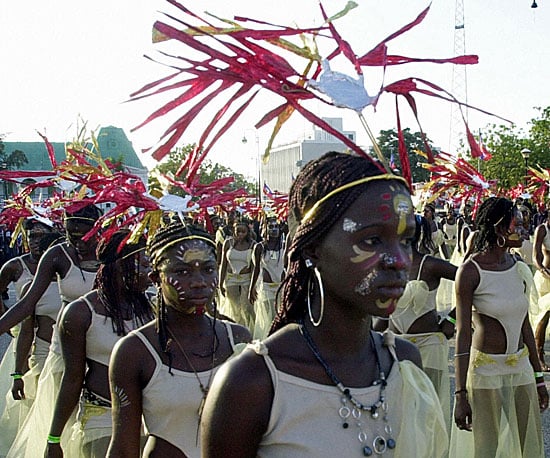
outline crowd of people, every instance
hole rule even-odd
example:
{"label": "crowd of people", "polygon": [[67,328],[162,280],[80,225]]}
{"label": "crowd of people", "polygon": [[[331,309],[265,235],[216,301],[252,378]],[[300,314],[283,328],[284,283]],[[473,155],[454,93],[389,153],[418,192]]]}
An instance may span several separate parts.
{"label": "crowd of people", "polygon": [[[44,218],[27,217],[22,225],[27,252],[5,262],[0,271],[0,291],[13,284],[17,300],[0,318],[0,333],[15,336],[0,366],[0,456],[15,457],[256,457],[366,456],[463,457],[544,457],[540,415],[548,406],[544,345],[550,313],[550,228],[545,207],[534,213],[528,203],[490,196],[477,207],[466,200],[459,209],[452,204],[440,211],[429,201],[415,209],[407,182],[358,155],[330,152],[304,166],[291,187],[286,219],[267,211],[251,216],[228,206],[204,220],[165,211],[161,225],[132,238],[131,227],[93,232],[101,212],[95,204],[64,212],[62,227]],[[451,401],[449,354],[454,355],[455,382]],[[454,353],[447,342],[456,335]]]}

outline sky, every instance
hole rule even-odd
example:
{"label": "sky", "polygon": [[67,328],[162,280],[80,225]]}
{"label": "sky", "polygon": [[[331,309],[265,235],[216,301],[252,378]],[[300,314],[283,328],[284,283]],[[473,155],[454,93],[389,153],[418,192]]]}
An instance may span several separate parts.
{"label": "sky", "polygon": [[[78,118],[86,120],[90,129],[111,125],[124,128],[137,152],[156,144],[161,134],[168,126],[169,117],[130,132],[165,100],[161,98],[127,102],[130,94],[150,82],[167,75],[170,69],[145,57],[163,61],[158,49],[184,52],[172,44],[152,45],[151,27],[163,12],[175,13],[174,8],[163,0],[57,0],[53,2],[26,0],[15,2],[4,0],[0,10],[0,129],[5,141],[40,141],[36,131],[44,132],[51,141],[70,141],[75,135]],[[532,0],[464,0],[466,53],[479,55],[479,64],[467,68],[467,98],[469,103],[510,120],[520,127],[528,127],[529,120],[537,116],[536,107],[550,106],[550,3],[540,0],[538,9],[530,8]],[[358,55],[362,55],[387,36],[415,18],[430,3],[425,0],[357,0],[359,6],[335,24]],[[243,114],[213,150],[210,158],[246,175],[254,176],[258,150],[264,150],[272,125],[255,131],[254,124],[281,101],[264,93],[247,113]],[[317,0],[264,2],[245,0],[196,0],[183,3],[198,13],[206,11],[228,19],[239,15],[284,25],[313,26],[322,24]],[[418,57],[452,57],[454,44],[455,2],[448,0],[433,0],[427,18],[418,26],[390,43],[390,53]],[[436,146],[448,149],[450,144],[451,123],[451,104],[418,95],[417,104],[423,129]],[[452,89],[452,65],[412,64],[387,69],[385,83],[409,76],[422,77],[448,90]],[[368,106],[364,114],[373,132],[396,127],[395,102],[393,96],[383,95],[375,111]],[[344,129],[357,131],[359,144],[368,145],[369,141],[354,112],[315,102],[307,106],[319,116],[344,117]],[[295,114],[283,129],[275,144],[306,137],[311,129],[310,123]],[[469,110],[468,119],[473,132],[502,121]],[[206,125],[207,113],[193,122],[181,144],[196,142]],[[380,85],[383,76],[379,70],[365,72],[366,90],[373,90]],[[403,102],[400,106],[403,126],[419,129]],[[323,0],[330,16],[344,7],[345,0]],[[336,60],[331,69],[353,75],[353,70],[345,62]],[[150,155],[140,153],[140,159],[148,168],[156,165]]]}

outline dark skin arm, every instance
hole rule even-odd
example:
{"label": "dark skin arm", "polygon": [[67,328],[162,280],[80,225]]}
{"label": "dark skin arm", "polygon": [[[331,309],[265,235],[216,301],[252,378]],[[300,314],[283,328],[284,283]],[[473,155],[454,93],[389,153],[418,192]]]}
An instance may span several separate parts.
{"label": "dark skin arm", "polygon": [[[7,290],[9,284],[18,280],[22,273],[22,267],[18,259],[11,259],[3,265],[0,271],[0,292]],[[0,295],[0,314],[4,314],[7,310],[1,298],[1,293]]]}
{"label": "dark skin arm", "polygon": [[114,347],[109,366],[109,376],[112,402],[113,432],[107,456],[111,458],[138,458],[140,454],[140,444],[142,405],[142,390],[151,378],[155,366],[155,362],[138,337],[134,336],[126,336]]}
{"label": "dark skin arm", "polygon": [[50,284],[52,278],[57,274],[65,275],[69,267],[69,261],[62,251],[60,246],[54,246],[47,251],[42,257],[38,265],[36,274],[30,287],[26,294],[5,313],[0,319],[0,335],[8,332],[10,328],[16,325],[29,316],[34,313],[35,306]]}
{"label": "dark skin arm", "polygon": [[226,239],[223,244],[221,261],[219,279],[219,287],[221,294],[225,296],[225,289],[224,284],[227,272],[228,264],[227,257],[226,255],[228,250],[231,245],[232,241],[231,239]]}
{"label": "dark skin arm", "polygon": [[[527,315],[523,322],[522,331],[522,336],[524,344],[527,346],[529,353],[529,359],[534,372],[542,372],[541,363],[538,357],[533,331]],[[537,386],[537,390],[539,405],[541,412],[548,408],[549,400],[549,395],[545,385],[543,376],[536,379],[537,385],[541,382],[541,386]]]}
{"label": "dark skin arm", "polygon": [[[59,328],[61,347],[65,367],[51,425],[49,434],[53,436],[61,436],[67,422],[78,402],[84,381],[86,366],[86,333],[91,323],[91,313],[85,302],[81,300],[76,300],[68,305],[62,313]],[[60,444],[47,444],[45,456],[49,458],[63,456]]]}
{"label": "dark skin arm", "polygon": [[[204,458],[222,457],[227,458],[237,458],[256,457],[258,447],[268,424],[273,397],[273,389],[270,376],[262,357],[258,356],[251,350],[245,350],[241,355],[225,364],[219,370],[214,379],[205,404],[201,424],[201,433],[202,453]],[[232,426],[228,429],[227,418],[232,418]]]}
{"label": "dark skin arm", "polygon": [[257,298],[257,281],[259,277],[261,270],[261,259],[263,252],[263,247],[262,243],[256,243],[253,250],[253,255],[252,259],[253,267],[250,284],[249,291],[249,300],[253,305]]}
{"label": "dark skin arm", "polygon": [[457,331],[455,357],[456,389],[457,393],[455,397],[455,411],[454,416],[457,426],[461,429],[471,431],[472,415],[472,410],[465,391],[468,369],[470,352],[472,340],[472,329],[471,325],[472,319],[473,294],[480,281],[479,274],[472,262],[467,262],[458,269],[455,287],[457,299],[456,316],[457,323],[456,326]]}
{"label": "dark skin arm", "polygon": [[[34,338],[34,323],[35,321],[33,316],[23,320],[19,334],[16,341],[15,368],[14,372],[23,374],[28,371],[28,358]],[[25,399],[24,388],[24,383],[23,379],[14,379],[12,387],[12,395],[15,400]]]}

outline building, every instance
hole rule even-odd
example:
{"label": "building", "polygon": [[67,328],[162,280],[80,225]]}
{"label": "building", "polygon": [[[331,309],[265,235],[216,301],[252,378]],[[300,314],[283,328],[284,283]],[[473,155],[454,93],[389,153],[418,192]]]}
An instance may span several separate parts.
{"label": "building", "polygon": [[[115,162],[121,162],[123,170],[140,177],[144,183],[147,183],[148,170],[143,165],[139,159],[131,143],[122,128],[108,126],[100,129],[97,135],[97,139],[102,158],[108,158]],[[17,150],[24,152],[29,163],[22,165],[21,170],[40,171],[53,169],[45,145],[44,141],[32,142],[10,142],[4,141],[4,152],[8,155]],[[65,144],[58,142],[52,142],[56,160],[59,163],[66,159]],[[2,201],[14,191],[12,183],[4,182],[0,189],[0,197]],[[52,193],[52,189],[35,191],[34,199],[41,199],[40,192],[49,194],[41,196],[46,197]],[[34,178],[21,178],[22,185],[34,182]]]}
{"label": "building", "polygon": [[[342,142],[329,133],[314,126],[313,131],[307,138],[291,143],[275,147],[271,149],[268,163],[261,166],[261,175],[264,181],[272,190],[277,192],[288,193],[293,180],[303,166],[308,162],[321,156],[328,151],[337,151],[344,152],[347,148]],[[334,128],[348,137],[351,141],[356,142],[356,131],[343,131],[343,122],[342,118],[322,118]]]}

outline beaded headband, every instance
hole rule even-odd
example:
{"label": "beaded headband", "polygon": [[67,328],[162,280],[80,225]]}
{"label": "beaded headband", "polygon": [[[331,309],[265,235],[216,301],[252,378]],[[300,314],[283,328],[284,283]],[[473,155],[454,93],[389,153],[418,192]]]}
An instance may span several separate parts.
{"label": "beaded headband", "polygon": [[382,180],[394,180],[399,181],[406,186],[407,189],[409,189],[409,185],[405,179],[399,176],[391,174],[382,174],[378,175],[366,177],[347,183],[333,190],[329,193],[317,201],[306,213],[302,219],[300,223],[304,223],[311,219],[319,207],[321,205],[326,201],[335,195],[343,191],[361,184],[373,181]]}

